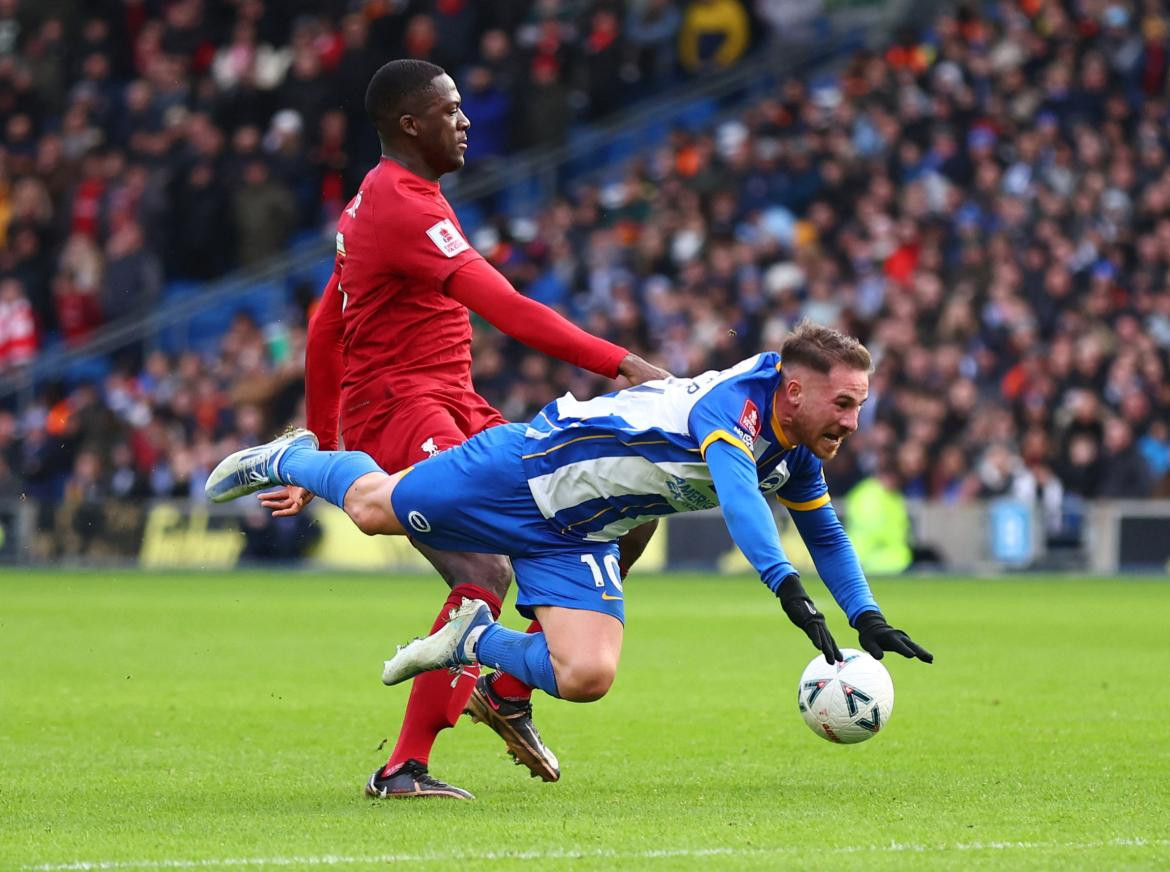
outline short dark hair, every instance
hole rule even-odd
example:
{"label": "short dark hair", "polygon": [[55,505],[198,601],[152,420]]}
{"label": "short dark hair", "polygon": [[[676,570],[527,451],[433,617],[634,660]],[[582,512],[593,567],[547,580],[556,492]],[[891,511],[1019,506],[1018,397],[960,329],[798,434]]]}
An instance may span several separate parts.
{"label": "short dark hair", "polygon": [[822,374],[828,373],[835,364],[842,364],[852,369],[870,372],[872,368],[871,354],[860,341],[838,330],[808,321],[802,321],[786,338],[781,349],[782,364],[806,366]]}
{"label": "short dark hair", "polygon": [[392,126],[405,111],[404,107],[412,100],[432,88],[433,79],[446,73],[443,68],[427,61],[415,59],[401,59],[387,62],[371,78],[365,96],[365,110],[379,132],[392,130]]}

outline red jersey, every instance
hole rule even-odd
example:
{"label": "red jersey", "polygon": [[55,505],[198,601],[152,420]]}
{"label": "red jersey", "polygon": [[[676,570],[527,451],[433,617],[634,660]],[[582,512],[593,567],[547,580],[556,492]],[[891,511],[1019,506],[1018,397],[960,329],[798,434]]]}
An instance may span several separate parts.
{"label": "red jersey", "polygon": [[462,392],[471,389],[471,329],[468,309],[443,292],[443,283],[457,268],[483,257],[466,241],[455,215],[437,183],[417,176],[385,157],[366,176],[359,191],[340,217],[336,239],[344,329],[345,370],[341,385],[347,411],[358,401],[418,394]]}
{"label": "red jersey", "polygon": [[537,350],[613,378],[627,350],[582,331],[550,309],[521,295],[470,245],[437,183],[415,175],[385,156],[366,178],[338,222],[336,270],[310,323],[306,370],[307,422],[326,448],[336,447],[339,415],[344,425],[347,448],[365,450],[387,469],[396,469],[504,420],[475,390],[471,380],[471,330],[468,307],[498,328]]}

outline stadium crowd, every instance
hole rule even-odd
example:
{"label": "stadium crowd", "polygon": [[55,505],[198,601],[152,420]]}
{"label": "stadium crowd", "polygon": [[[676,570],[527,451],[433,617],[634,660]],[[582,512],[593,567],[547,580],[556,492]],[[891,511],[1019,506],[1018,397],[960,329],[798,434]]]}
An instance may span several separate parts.
{"label": "stadium crowd", "polygon": [[389,57],[418,57],[447,66],[460,80],[467,110],[477,121],[475,172],[518,148],[562,142],[575,122],[595,120],[687,76],[733,64],[743,56],[759,28],[741,0],[613,0],[505,0],[491,3],[451,0],[95,0],[77,3],[1,0],[0,16],[0,274],[6,281],[0,297],[10,322],[0,343],[0,369],[26,360],[49,335],[77,343],[104,321],[157,302],[164,278],[210,279],[280,252],[293,235],[331,225],[379,152],[364,115],[363,92],[373,72]]}
{"label": "stadium crowd", "polygon": [[[858,54],[830,81],[792,81],[736,118],[699,133],[678,132],[615,176],[584,186],[526,219],[498,218],[479,230],[472,242],[523,291],[681,375],[727,365],[760,349],[777,347],[786,330],[804,317],[835,325],[862,337],[878,361],[860,431],[827,470],[835,495],[877,471],[910,496],[955,501],[1009,494],[1043,505],[1051,537],[1075,535],[1076,505],[1087,498],[1170,495],[1170,299],[1166,285],[1170,263],[1170,19],[1156,0],[1007,0],[947,13],[880,52]],[[276,356],[261,326],[239,317],[214,358],[150,356],[142,369],[42,400],[18,416],[0,411],[0,486],[53,500],[65,493],[199,495],[202,474],[228,447],[258,439],[299,415],[303,326],[294,328]],[[475,379],[482,393],[516,421],[567,389],[587,396],[611,385],[520,347],[487,328],[476,332]],[[204,112],[184,117],[192,148],[216,138]],[[46,198],[12,191],[12,215]],[[106,151],[93,159],[93,173],[122,158]],[[0,307],[19,292],[0,284]],[[254,172],[278,175],[273,163],[255,164]],[[77,272],[84,272],[87,254],[78,247]],[[252,127],[257,149],[269,135]],[[120,186],[137,184],[119,167]]]}

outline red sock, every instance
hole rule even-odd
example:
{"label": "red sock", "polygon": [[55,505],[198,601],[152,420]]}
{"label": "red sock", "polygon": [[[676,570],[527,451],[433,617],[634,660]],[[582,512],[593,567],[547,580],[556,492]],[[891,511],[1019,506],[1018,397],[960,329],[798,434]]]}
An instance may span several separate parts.
{"label": "red sock", "polygon": [[[530,698],[533,688],[512,675],[501,672],[495,672],[492,678],[492,688],[498,695],[511,700],[525,700]],[[526,633],[537,633],[543,631],[539,622],[534,620],[527,629]]]}
{"label": "red sock", "polygon": [[[421,674],[413,680],[401,730],[396,744],[383,771],[388,771],[411,758],[425,765],[439,732],[456,724],[469,698],[479,674],[479,667],[467,667],[455,680],[448,670],[436,670]],[[494,617],[499,617],[500,601],[488,591],[471,584],[459,584],[452,589],[430,631],[435,632],[447,622],[451,610],[459,606],[463,598],[480,599],[488,603]]]}

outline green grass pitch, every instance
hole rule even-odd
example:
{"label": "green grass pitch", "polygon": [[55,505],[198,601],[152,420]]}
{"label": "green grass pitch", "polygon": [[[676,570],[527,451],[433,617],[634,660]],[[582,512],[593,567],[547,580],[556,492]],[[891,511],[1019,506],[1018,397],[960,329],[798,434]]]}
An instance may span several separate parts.
{"label": "green grass pitch", "polygon": [[[628,626],[622,668],[608,698],[580,706],[537,697],[536,720],[564,765],[562,782],[544,785],[510,762],[493,732],[466,719],[441,737],[431,762],[433,772],[478,794],[477,801],[369,801],[359,792],[396,730],[408,691],[379,684],[381,661],[400,642],[426,628],[442,590],[437,579],[293,574],[6,573],[0,574],[0,870],[77,870],[282,868],[466,868],[469,860],[538,868],[1097,869],[1170,868],[1170,584],[1166,580],[930,579],[876,581],[875,588],[890,617],[938,656],[933,666],[887,657],[898,695],[889,728],[863,746],[839,747],[815,737],[801,722],[795,703],[797,677],[815,652],[758,582],[744,577],[633,577],[627,585]],[[810,584],[842,646],[857,640],[819,584]]]}

